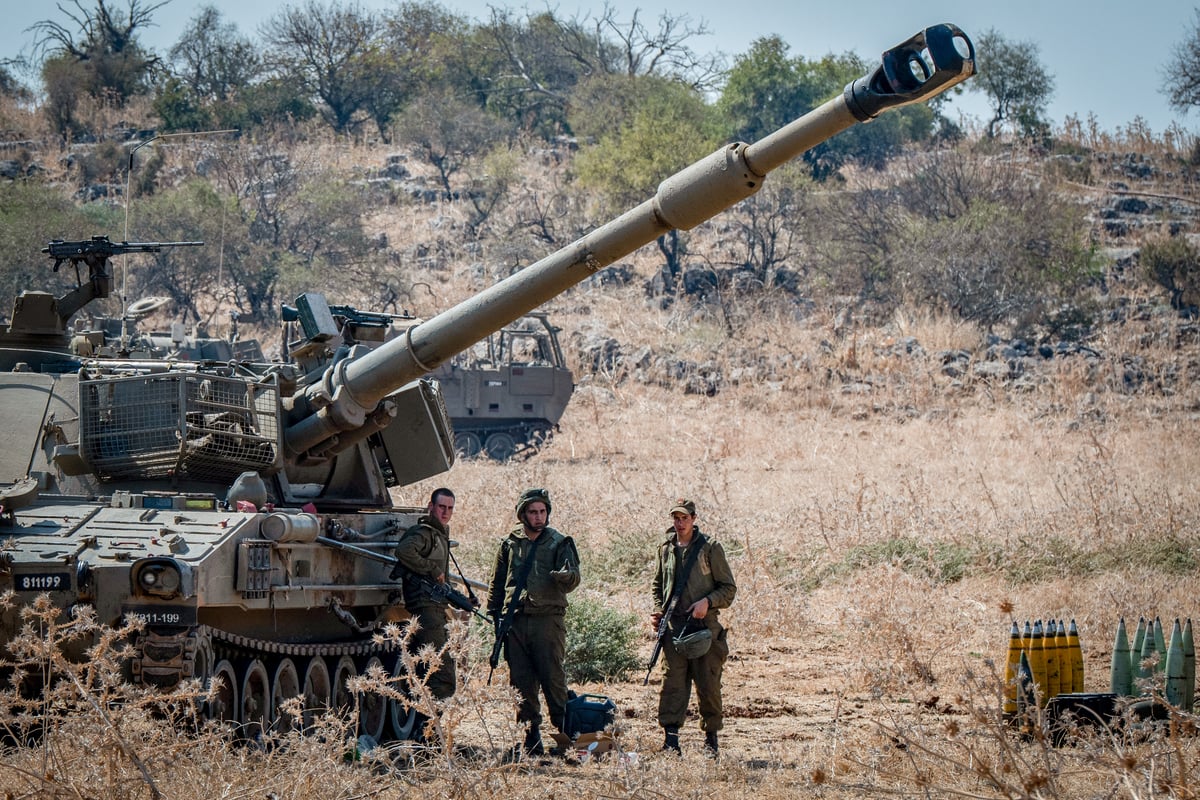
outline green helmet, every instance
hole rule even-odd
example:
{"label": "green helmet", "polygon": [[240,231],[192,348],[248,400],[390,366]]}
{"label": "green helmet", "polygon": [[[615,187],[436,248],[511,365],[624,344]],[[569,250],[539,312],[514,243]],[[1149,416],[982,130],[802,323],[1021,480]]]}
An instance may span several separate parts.
{"label": "green helmet", "polygon": [[689,659],[699,658],[707,653],[712,643],[712,635],[707,626],[690,632],[685,631],[671,640],[676,652]]}
{"label": "green helmet", "polygon": [[522,515],[526,507],[533,502],[541,502],[545,504],[548,516],[552,508],[548,490],[541,488],[531,488],[522,493],[515,507],[518,519],[522,519]]}

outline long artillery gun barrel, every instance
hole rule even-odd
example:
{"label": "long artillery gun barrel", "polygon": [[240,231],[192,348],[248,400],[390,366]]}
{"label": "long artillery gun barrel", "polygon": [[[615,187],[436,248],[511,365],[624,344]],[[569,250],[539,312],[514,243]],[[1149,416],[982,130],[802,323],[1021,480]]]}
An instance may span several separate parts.
{"label": "long artillery gun barrel", "polygon": [[846,87],[843,93],[753,144],[732,143],[661,182],[654,197],[567,246],[454,307],[406,331],[404,335],[362,355],[343,359],[292,399],[294,414],[285,434],[287,449],[298,455],[312,450],[336,449],[339,435],[362,428],[389,394],[439,366],[444,361],[635,250],[673,229],[690,229],[760,190],[766,174],[851,126],[869,121],[889,109],[926,101],[969,78],[975,71],[975,48],[964,32],[952,24],[932,26],[882,54],[881,65]]}

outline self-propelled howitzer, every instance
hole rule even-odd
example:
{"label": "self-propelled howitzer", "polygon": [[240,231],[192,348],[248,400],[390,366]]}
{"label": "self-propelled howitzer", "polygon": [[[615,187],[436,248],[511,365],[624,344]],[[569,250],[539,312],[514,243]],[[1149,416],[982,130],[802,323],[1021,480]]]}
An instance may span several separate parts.
{"label": "self-propelled howitzer", "polygon": [[[128,676],[148,685],[171,687],[192,676],[207,684],[220,676],[222,689],[205,713],[241,724],[249,734],[286,723],[277,711],[285,698],[303,694],[306,712],[356,702],[346,688],[349,678],[379,664],[385,671],[402,669],[396,654],[372,639],[383,623],[402,617],[383,558],[361,558],[361,550],[386,555],[421,510],[393,507],[388,487],[412,483],[447,470],[454,461],[453,438],[436,383],[423,378],[451,357],[669,230],[691,228],[759,190],[767,173],[837,133],[897,106],[928,100],[974,73],[974,48],[958,27],[939,24],[884,53],[881,65],[830,101],[758,142],[731,144],[664,181],[653,198],[497,285],[385,342],[362,344],[318,293],[303,295],[295,306],[304,339],[290,344],[288,364],[81,358],[82,366],[0,373],[0,587],[27,603],[43,591],[63,614],[88,605],[101,622],[114,625],[132,614],[147,623],[135,640]],[[404,703],[367,695],[357,700],[363,732],[378,738],[403,729]],[[19,609],[0,607],[0,647],[7,648],[22,626]],[[75,643],[73,655],[84,658],[86,643]]]}

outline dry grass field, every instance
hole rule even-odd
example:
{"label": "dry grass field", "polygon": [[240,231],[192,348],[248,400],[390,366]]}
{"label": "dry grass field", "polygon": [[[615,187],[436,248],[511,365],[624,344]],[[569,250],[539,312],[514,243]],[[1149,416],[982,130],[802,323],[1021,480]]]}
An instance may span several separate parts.
{"label": "dry grass field", "polygon": [[[892,385],[865,397],[791,377],[778,387],[740,386],[709,398],[644,387],[591,386],[571,405],[560,437],[535,460],[505,466],[476,462],[458,465],[448,478],[461,497],[455,532],[479,566],[509,520],[512,501],[525,485],[548,486],[555,495],[554,523],[579,538],[587,573],[582,590],[644,617],[648,610],[646,569],[637,570],[637,550],[647,566],[653,543],[665,528],[670,498],[686,494],[698,501],[702,528],[727,542],[739,583],[739,595],[728,617],[733,651],[725,679],[728,718],[720,770],[702,761],[696,725],[682,774],[658,757],[654,681],[587,687],[614,696],[625,714],[626,747],[651,756],[644,769],[663,771],[657,780],[689,796],[786,797],[815,788],[833,796],[884,794],[939,796],[1150,796],[1159,792],[1191,797],[1197,753],[1192,736],[1138,743],[1114,737],[1059,751],[1020,742],[997,723],[997,669],[1002,670],[1010,620],[1074,618],[1082,630],[1089,691],[1107,691],[1111,641],[1118,618],[1195,616],[1199,450],[1195,396],[1156,403],[1073,389],[1069,373],[1041,391],[1011,397],[996,387],[948,387],[924,364],[893,365]],[[656,796],[627,775],[617,796]],[[935,326],[914,333],[924,342],[949,334]],[[788,344],[804,348],[804,332],[792,332]],[[584,782],[572,793],[604,795]],[[628,564],[623,581],[607,561]]]}
{"label": "dry grass field", "polygon": [[[517,737],[503,674],[489,688],[479,649],[463,648],[465,684],[446,719],[457,750],[412,765],[384,748],[349,762],[338,726],[261,750],[167,724],[135,706],[84,709],[38,745],[4,752],[0,780],[8,797],[302,798],[307,797],[615,798],[828,796],[1109,797],[1195,796],[1199,751],[1190,717],[1162,730],[1086,736],[1068,748],[1022,739],[998,720],[998,688],[1011,618],[1075,618],[1082,632],[1089,690],[1107,690],[1110,640],[1118,617],[1196,615],[1200,448],[1195,397],[1129,399],[1096,389],[1073,394],[1067,375],[1040,392],[1011,396],[999,387],[950,387],[921,362],[894,366],[889,386],[863,397],[797,374],[776,386],[742,385],[709,397],[598,379],[581,389],[553,443],[535,458],[513,463],[460,462],[444,479],[405,489],[397,499],[416,503],[435,482],[451,484],[460,497],[453,528],[467,575],[482,579],[521,489],[548,486],[555,502],[552,523],[578,539],[586,573],[580,593],[645,618],[652,545],[666,526],[669,500],[684,493],[699,503],[701,526],[726,542],[739,583],[739,596],[728,615],[732,653],[725,677],[726,726],[720,762],[704,759],[694,719],[684,728],[684,758],[662,756],[655,717],[657,677],[576,687],[612,696],[619,706],[620,748],[638,757],[504,766],[499,756]],[[806,347],[823,332],[819,325],[775,336],[775,346]],[[931,342],[950,333],[933,324],[913,334]]]}
{"label": "dry grass field", "polygon": [[[444,719],[456,748],[413,763],[392,747],[348,758],[344,719],[259,749],[165,721],[151,702],[89,703],[76,713],[56,716],[47,735],[0,752],[0,790],[6,798],[473,798],[588,798],[997,797],[1113,798],[1195,797],[1200,783],[1195,717],[1178,715],[1169,726],[1087,734],[1059,749],[1040,737],[1024,739],[999,720],[1001,681],[1011,620],[1074,618],[1082,635],[1088,691],[1107,690],[1111,641],[1119,617],[1200,618],[1200,388],[1195,340],[1179,347],[1181,322],[1166,314],[1111,327],[1090,343],[1100,357],[1046,360],[1034,380],[1020,382],[943,375],[939,352],[962,347],[981,354],[984,331],[915,313],[859,327],[820,310],[800,319],[770,301],[748,315],[733,338],[714,309],[679,303],[665,311],[645,301],[637,281],[626,286],[576,289],[547,308],[565,332],[606,332],[630,352],[642,347],[731,373],[753,362],[765,368],[708,396],[637,379],[633,373],[584,375],[559,432],[541,454],[511,463],[460,461],[447,475],[395,492],[398,504],[421,504],[434,486],[446,484],[459,494],[452,532],[467,576],[484,581],[499,539],[513,521],[514,499],[527,486],[548,487],[555,505],[550,523],[578,540],[585,572],[579,595],[647,619],[653,545],[667,527],[671,499],[687,495],[698,503],[701,529],[725,542],[740,590],[726,616],[732,653],[724,675],[726,721],[719,763],[703,757],[695,718],[683,730],[683,759],[662,755],[656,721],[657,675],[575,687],[612,696],[619,707],[618,747],[626,754],[576,763],[503,764],[501,755],[518,737],[503,673],[488,687],[486,656],[459,625],[464,684]],[[440,308],[478,288],[479,276],[453,270],[428,276]],[[1172,375],[1171,390],[1125,390],[1124,372],[1133,358],[1151,375]],[[380,221],[394,243],[416,219]],[[632,262],[643,277],[655,267],[651,252]],[[907,336],[920,343],[923,354],[896,348]],[[648,623],[639,655],[651,652]]]}

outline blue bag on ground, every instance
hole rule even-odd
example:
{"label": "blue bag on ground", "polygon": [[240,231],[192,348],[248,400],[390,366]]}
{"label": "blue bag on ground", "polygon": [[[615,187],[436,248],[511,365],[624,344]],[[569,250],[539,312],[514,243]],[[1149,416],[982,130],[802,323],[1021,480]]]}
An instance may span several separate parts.
{"label": "blue bag on ground", "polygon": [[565,733],[572,738],[584,734],[602,731],[615,722],[615,703],[607,696],[592,694],[577,695],[574,691],[569,691],[566,707]]}

